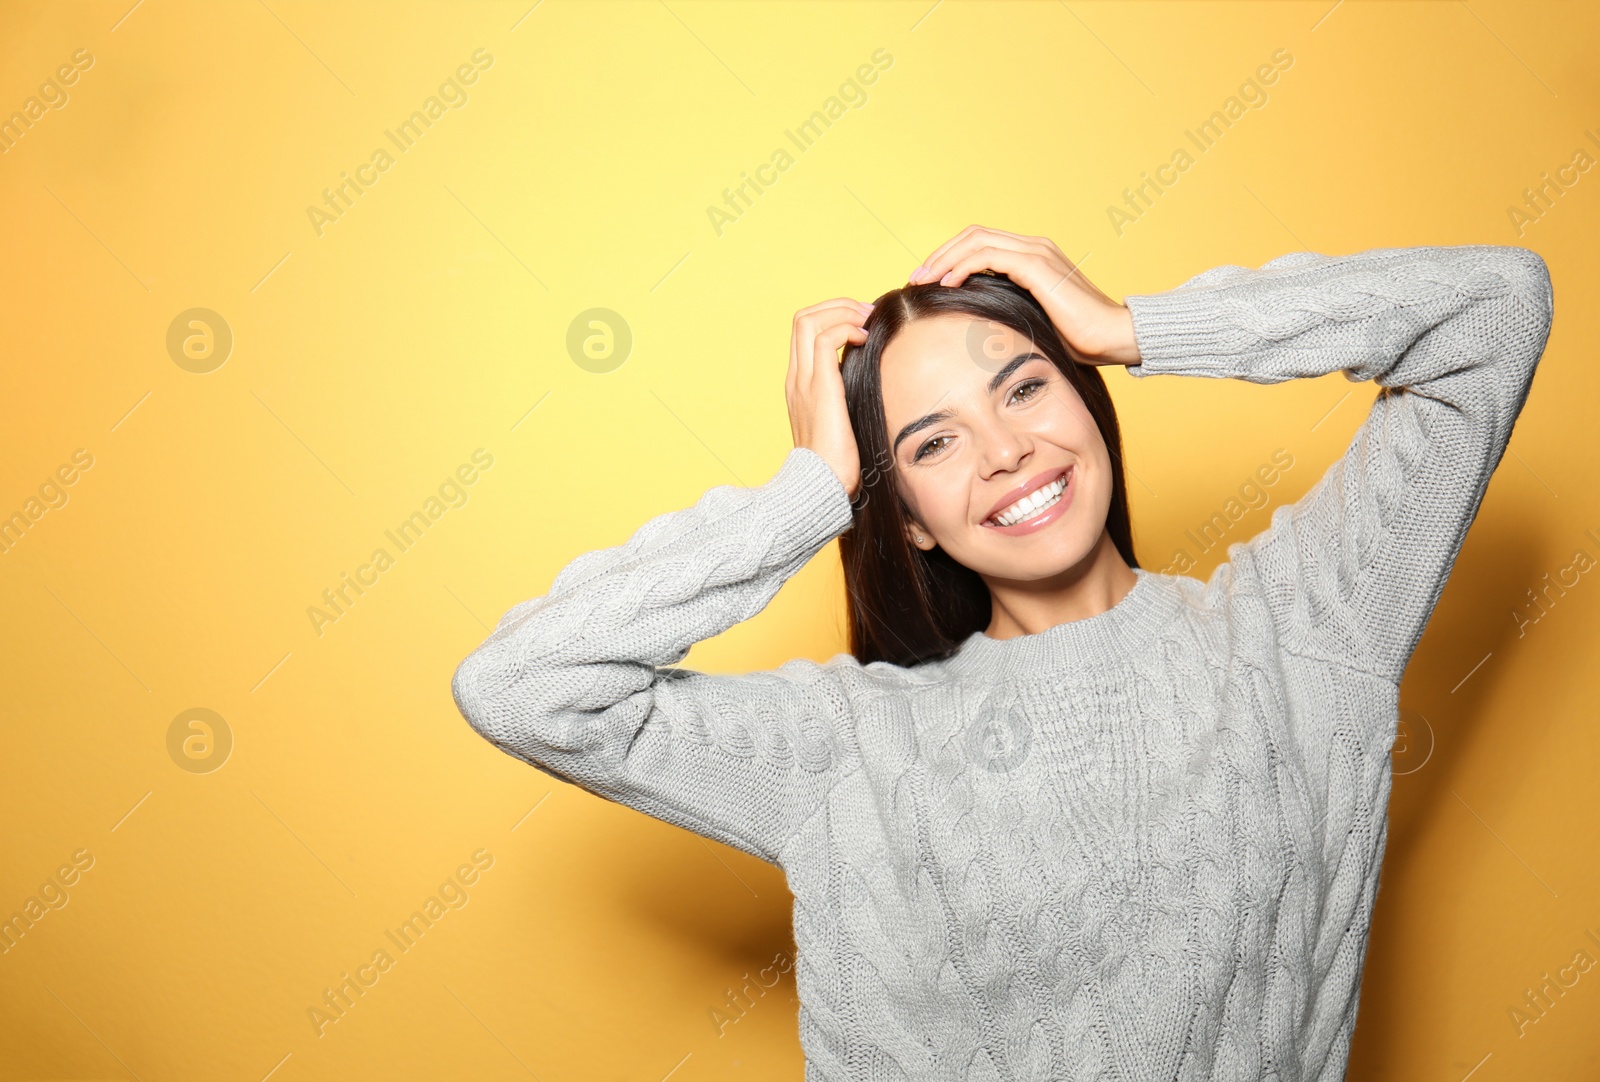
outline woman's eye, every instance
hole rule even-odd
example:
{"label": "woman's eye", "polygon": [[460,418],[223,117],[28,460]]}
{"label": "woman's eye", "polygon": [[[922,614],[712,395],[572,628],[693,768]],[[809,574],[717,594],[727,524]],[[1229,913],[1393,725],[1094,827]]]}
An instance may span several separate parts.
{"label": "woman's eye", "polygon": [[[1046,385],[1044,380],[1040,379],[1033,379],[1020,384],[1013,393],[1013,396],[1022,395],[1022,400],[1025,401],[1037,397],[1037,392]],[[1030,393],[1023,395],[1024,390]]]}
{"label": "woman's eye", "polygon": [[[1039,392],[1047,387],[1047,381],[1039,378],[1033,378],[1017,385],[1012,392],[1012,401],[1029,401],[1037,397]],[[920,446],[914,454],[912,459],[913,463],[919,461],[931,453],[936,453],[942,441],[951,439],[951,436],[939,436],[929,440]]]}

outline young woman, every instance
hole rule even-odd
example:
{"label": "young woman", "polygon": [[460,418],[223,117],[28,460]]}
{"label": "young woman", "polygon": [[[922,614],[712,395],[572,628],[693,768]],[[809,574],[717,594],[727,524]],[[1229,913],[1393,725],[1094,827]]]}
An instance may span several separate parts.
{"label": "young woman", "polygon": [[[1552,323],[1553,295],[1545,263],[1522,247],[1459,246],[1282,255],[1257,270],[1221,265],[1169,291],[1111,302],[1047,240],[970,227],[934,252],[908,283],[869,306],[838,298],[797,314],[786,391],[796,447],[763,486],[711,488],[693,507],[650,519],[625,545],[584,554],[557,575],[547,595],[514,606],[453,677],[460,712],[491,743],[549,774],[780,865],[793,891],[800,1032],[808,1079],[1343,1079],[1385,837],[1399,682],[1513,429]],[[1273,383],[1336,372],[1380,385],[1368,417],[1340,461],[1205,580],[1142,570],[1134,559],[1116,418],[1097,367],[1114,363],[1136,377],[1173,374]],[[839,536],[849,585],[851,654],[744,675],[710,675],[673,667],[693,645],[759,612],[789,576]]]}

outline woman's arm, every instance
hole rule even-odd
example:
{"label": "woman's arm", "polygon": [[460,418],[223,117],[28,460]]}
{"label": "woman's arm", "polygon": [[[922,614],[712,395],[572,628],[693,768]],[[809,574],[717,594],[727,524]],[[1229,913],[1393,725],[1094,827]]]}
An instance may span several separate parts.
{"label": "woman's arm", "polygon": [[1270,526],[1251,541],[1228,547],[1232,568],[1247,564],[1263,585],[1286,646],[1337,659],[1398,683],[1430,616],[1520,412],[1552,324],[1553,294],[1547,267],[1538,255],[1524,248],[1481,245],[1370,250],[1344,257],[1295,252],[1256,269],[1217,267],[1166,293],[1127,297],[1141,360],[1127,368],[1132,375],[1179,374],[1272,383],[1342,371],[1351,381],[1375,380],[1382,389],[1346,453],[1302,499],[1273,513]]}
{"label": "woman's arm", "polygon": [[783,844],[821,804],[831,783],[849,769],[856,755],[847,686],[855,660],[842,654],[826,665],[797,659],[774,671],[717,677],[665,666],[683,659],[692,645],[760,612],[787,579],[851,523],[850,500],[838,476],[814,451],[796,446],[771,481],[754,488],[711,488],[694,506],[651,519],[623,545],[581,555],[557,575],[547,595],[515,606],[454,674],[452,689],[459,710],[476,731],[505,752],[605,798],[716,839],[776,864]]}

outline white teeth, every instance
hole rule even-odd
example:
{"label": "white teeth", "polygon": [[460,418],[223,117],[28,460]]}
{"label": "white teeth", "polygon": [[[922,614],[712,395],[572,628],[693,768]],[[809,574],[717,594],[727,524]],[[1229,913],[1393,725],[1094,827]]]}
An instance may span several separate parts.
{"label": "white teeth", "polygon": [[1010,526],[1032,518],[1058,501],[1065,489],[1069,474],[1064,474],[1062,477],[1018,501],[994,516],[992,520],[1002,526]]}

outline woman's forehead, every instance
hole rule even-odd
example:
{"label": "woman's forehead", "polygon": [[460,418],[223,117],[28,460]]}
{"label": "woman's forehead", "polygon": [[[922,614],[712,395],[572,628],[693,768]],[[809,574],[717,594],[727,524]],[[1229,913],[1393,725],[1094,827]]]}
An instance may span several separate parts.
{"label": "woman's forehead", "polygon": [[879,371],[887,402],[891,396],[919,400],[968,387],[981,388],[1012,358],[1035,348],[1029,336],[1001,323],[963,313],[951,313],[917,320],[904,326],[884,350]]}

